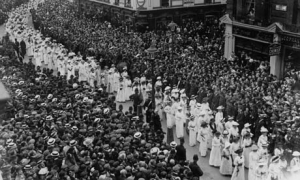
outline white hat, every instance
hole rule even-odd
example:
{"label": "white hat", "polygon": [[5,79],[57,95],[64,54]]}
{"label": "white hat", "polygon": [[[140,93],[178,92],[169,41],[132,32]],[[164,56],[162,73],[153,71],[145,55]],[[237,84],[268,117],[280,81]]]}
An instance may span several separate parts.
{"label": "white hat", "polygon": [[49,121],[53,120],[53,117],[50,115],[46,117],[46,120]]}
{"label": "white hat", "polygon": [[243,126],[246,128],[251,126],[251,124],[247,123]]}
{"label": "white hat", "polygon": [[293,156],[300,156],[300,153],[298,151],[294,151],[292,155]]}
{"label": "white hat", "polygon": [[217,106],[217,110],[223,110],[225,108],[223,106],[219,106],[218,108]]}
{"label": "white hat", "polygon": [[228,120],[233,120],[235,118],[231,116],[230,117],[229,115]]}
{"label": "white hat", "polygon": [[238,126],[240,124],[235,121],[233,121],[232,124],[234,126]]}
{"label": "white hat", "polygon": [[197,107],[201,107],[201,104],[199,103],[196,104]]}
{"label": "white hat", "polygon": [[171,89],[168,85],[166,88],[165,86],[165,91],[169,91]]}
{"label": "white hat", "polygon": [[262,166],[266,165],[266,162],[262,159],[261,158],[258,162],[258,166]]}
{"label": "white hat", "polygon": [[71,140],[70,142],[70,146],[75,146],[77,143],[77,141],[75,140]]}
{"label": "white hat", "polygon": [[185,89],[183,89],[179,91],[181,92],[179,93],[183,94],[185,91]]}
{"label": "white hat", "polygon": [[50,138],[47,142],[47,143],[49,146],[54,145],[54,144],[56,140],[54,138]]}
{"label": "white hat", "polygon": [[142,134],[141,132],[137,132],[134,134],[134,138],[139,138],[143,135]]}
{"label": "white hat", "polygon": [[177,146],[177,143],[174,141],[173,140],[170,144],[171,148],[172,146],[173,148]]}
{"label": "white hat", "polygon": [[59,152],[57,151],[52,151],[51,156],[57,156],[55,157],[59,156]]}
{"label": "white hat", "polygon": [[157,153],[161,150],[157,147],[153,147],[150,151],[151,154]]}
{"label": "white hat", "polygon": [[45,168],[41,168],[38,173],[40,175],[45,175],[49,173],[48,169],[46,166]]}
{"label": "white hat", "polygon": [[226,130],[224,130],[223,133],[223,135],[228,135],[230,133]]}
{"label": "white hat", "polygon": [[265,127],[261,127],[261,128],[260,132],[263,133],[267,133],[268,131]]}
{"label": "white hat", "polygon": [[180,106],[176,109],[181,110],[182,110],[182,107]]}
{"label": "white hat", "polygon": [[161,80],[161,79],[160,75],[158,78],[157,76],[157,80]]}

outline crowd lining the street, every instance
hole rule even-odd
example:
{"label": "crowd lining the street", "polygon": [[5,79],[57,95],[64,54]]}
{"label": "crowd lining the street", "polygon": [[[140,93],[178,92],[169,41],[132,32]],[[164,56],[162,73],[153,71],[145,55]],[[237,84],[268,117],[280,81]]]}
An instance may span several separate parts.
{"label": "crowd lining the street", "polygon": [[[2,145],[1,152],[6,155],[5,162],[13,165],[14,176],[24,176],[28,179],[138,179],[188,179],[199,178],[203,173],[197,164],[198,156],[194,156],[192,164],[187,161],[183,138],[189,135],[188,145],[193,146],[199,143],[199,156],[206,157],[209,153],[209,164],[220,169],[221,174],[230,175],[232,180],[245,180],[244,167],[249,169],[248,180],[283,180],[300,174],[300,155],[296,140],[299,136],[299,119],[300,94],[293,90],[298,80],[298,72],[292,71],[288,72],[282,81],[269,73],[268,63],[254,60],[245,51],[228,59],[222,58],[224,29],[217,20],[208,22],[195,22],[189,19],[176,28],[175,32],[167,31],[149,31],[145,33],[127,33],[107,22],[101,23],[77,16],[72,4],[65,2],[57,8],[59,1],[54,0],[36,4],[25,5],[11,13],[6,27],[20,62],[2,59],[1,78],[15,97],[8,106],[8,117],[2,125]],[[151,65],[148,54],[144,51],[152,45],[158,49],[155,64],[155,79],[151,77]],[[35,25],[37,31],[27,26],[27,13],[33,9],[38,20]],[[133,107],[127,112],[122,112],[122,106],[116,110],[115,101],[124,102],[133,100]],[[160,124],[161,120],[167,122],[167,141],[163,142],[164,134]],[[155,86],[155,105],[153,110],[151,97],[152,81]],[[21,64],[25,54],[32,60],[29,64]],[[179,146],[174,142],[173,128],[181,142]],[[146,123],[142,118],[145,113]],[[66,13],[70,15],[62,18]]]}

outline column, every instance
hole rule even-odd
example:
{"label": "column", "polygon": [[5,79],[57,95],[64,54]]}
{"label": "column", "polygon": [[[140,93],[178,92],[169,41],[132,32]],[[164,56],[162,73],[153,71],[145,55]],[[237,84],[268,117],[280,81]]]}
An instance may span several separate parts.
{"label": "column", "polygon": [[225,58],[229,58],[233,50],[234,41],[234,37],[232,35],[232,24],[226,24],[225,27],[225,40],[224,55]]}
{"label": "column", "polygon": [[270,73],[276,76],[278,77],[276,78],[280,78],[281,74],[281,60],[280,55],[275,55],[277,56],[271,56],[270,59]]}

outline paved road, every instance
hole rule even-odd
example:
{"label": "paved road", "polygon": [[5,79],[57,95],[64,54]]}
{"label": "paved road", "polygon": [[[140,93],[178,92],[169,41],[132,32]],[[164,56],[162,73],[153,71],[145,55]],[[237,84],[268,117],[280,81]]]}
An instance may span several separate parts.
{"label": "paved road", "polygon": [[[204,158],[199,155],[199,150],[198,152],[199,146],[200,145],[194,146],[196,147],[191,147],[187,144],[189,140],[187,135],[185,138],[185,146],[187,150],[187,159],[191,161],[194,154],[198,154],[199,158],[198,164],[199,164],[204,173],[204,174],[201,178],[201,180],[230,180],[230,177],[226,176],[222,176],[219,172],[219,170],[220,169],[209,166],[208,162],[209,160],[209,154],[208,152],[208,156]],[[124,111],[128,111],[128,109],[131,105],[132,107],[132,102],[128,102],[124,103],[121,103],[123,105],[124,109]],[[5,29],[3,24],[1,27],[0,25],[0,39],[4,34],[5,36]],[[162,124],[164,130],[166,133],[166,123],[165,120]],[[32,22],[30,16],[29,19],[29,25],[32,26]],[[175,129],[174,132],[174,136],[177,142],[178,144],[179,142],[180,141],[176,138],[175,133]],[[28,61],[28,57],[25,57],[25,61]],[[117,103],[117,109],[118,107],[120,103],[119,103]]]}

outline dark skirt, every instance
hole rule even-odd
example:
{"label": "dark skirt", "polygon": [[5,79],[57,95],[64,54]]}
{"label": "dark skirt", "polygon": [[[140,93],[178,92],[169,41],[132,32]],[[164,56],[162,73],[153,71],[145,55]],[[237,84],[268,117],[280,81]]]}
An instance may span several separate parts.
{"label": "dark skirt", "polygon": [[173,128],[167,128],[167,144],[170,144],[173,140],[174,142]]}

